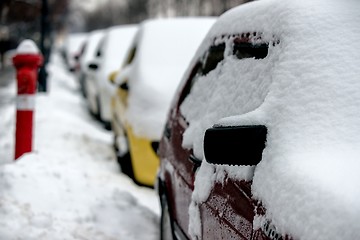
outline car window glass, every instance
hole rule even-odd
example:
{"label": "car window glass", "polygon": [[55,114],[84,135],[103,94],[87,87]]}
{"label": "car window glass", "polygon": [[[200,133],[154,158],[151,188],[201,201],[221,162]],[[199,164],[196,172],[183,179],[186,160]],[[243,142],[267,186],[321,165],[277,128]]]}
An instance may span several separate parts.
{"label": "car window glass", "polygon": [[186,80],[186,84],[183,89],[179,99],[178,102],[178,104],[181,104],[182,102],[188,94],[189,93],[191,88],[193,84],[200,74],[202,67],[201,69],[202,64],[199,62],[197,62],[195,66],[193,68],[189,76],[189,78],[187,82]]}
{"label": "car window glass", "polygon": [[218,64],[219,63],[224,59],[225,43],[223,43],[213,46],[210,47],[203,62],[202,72],[202,75],[206,75],[207,74],[211,71],[215,69]]}
{"label": "car window glass", "polygon": [[103,54],[101,54],[101,50],[99,48],[96,52],[96,57],[99,57]]}
{"label": "car window glass", "polygon": [[83,56],[85,52],[87,47],[87,43],[84,43],[82,46],[80,53],[80,56]]}
{"label": "car window glass", "polygon": [[124,66],[131,64],[134,59],[135,58],[137,49],[136,46],[132,48],[130,49],[132,50],[130,50],[126,60]]}
{"label": "car window glass", "polygon": [[235,56],[239,59],[249,58],[262,59],[266,57],[268,53],[268,44],[264,43],[254,43],[237,41],[235,38],[233,49],[233,55]]}
{"label": "car window glass", "polygon": [[105,39],[103,38],[99,43],[97,47],[96,53],[96,57],[101,57],[103,52],[103,47]]}
{"label": "car window glass", "polygon": [[[223,36],[219,39],[215,39],[217,44],[212,45],[193,69],[180,97],[178,104],[178,107],[190,92],[192,87],[198,78],[202,76],[205,76],[218,67],[218,64],[222,62],[224,59],[226,49],[226,42],[232,41],[230,45],[232,49],[230,55],[235,56],[239,60],[251,58],[256,59],[264,59],[268,55],[269,43],[263,41],[261,35],[255,32],[251,34],[249,33],[239,35]],[[280,43],[278,42],[273,42],[273,45]]]}
{"label": "car window glass", "polygon": [[180,105],[185,98],[189,93],[193,85],[199,77],[203,76],[207,74],[216,68],[218,64],[219,63],[224,59],[225,43],[221,43],[221,44],[214,45],[209,48],[209,49],[204,55],[196,64],[192,70],[190,74],[189,78],[183,90],[177,105]]}

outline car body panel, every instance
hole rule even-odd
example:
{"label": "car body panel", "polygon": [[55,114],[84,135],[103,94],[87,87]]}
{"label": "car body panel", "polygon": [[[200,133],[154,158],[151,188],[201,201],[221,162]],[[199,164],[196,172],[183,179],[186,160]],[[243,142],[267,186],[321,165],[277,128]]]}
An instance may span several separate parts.
{"label": "car body panel", "polygon": [[[160,146],[159,154],[161,159],[161,167],[159,173],[160,181],[164,181],[164,185],[167,186],[167,197],[171,215],[175,225],[191,240],[189,225],[189,214],[192,202],[191,198],[194,190],[195,176],[201,161],[191,161],[191,157],[196,159],[191,150],[183,147],[183,135],[188,126],[187,121],[180,111],[180,107],[185,98],[191,91],[192,86],[199,76],[201,69],[208,69],[217,68],[216,64],[209,68],[208,61],[209,55],[207,51],[202,54],[204,56],[193,62],[192,68],[174,100],[168,119]],[[215,183],[207,199],[199,206],[201,226],[201,239],[272,239],[265,236],[262,230],[254,231],[253,227],[253,223],[258,203],[252,198],[251,187],[252,181],[235,181],[225,176],[223,183]],[[248,38],[243,38],[241,42],[249,42]],[[225,48],[214,48],[218,50],[225,51]],[[234,41],[240,39],[236,37]],[[219,56],[215,51],[215,56]],[[177,227],[172,230],[176,231]]]}
{"label": "car body panel", "polygon": [[[107,29],[104,32],[103,38],[100,40],[96,50],[96,56],[92,61],[92,63],[96,64],[97,68],[89,72],[88,78],[86,82],[86,88],[89,89],[89,95],[87,98],[89,104],[90,110],[99,116],[99,119],[109,125],[112,117],[111,112],[111,100],[115,90],[114,85],[109,82],[109,77],[113,71],[117,70],[124,60],[128,49],[137,30],[137,25],[121,25],[119,26],[114,26]],[[93,106],[96,102],[99,107]]]}
{"label": "car body panel", "polygon": [[[170,211],[175,222],[189,239],[191,239],[187,232],[189,221],[189,213],[183,209],[189,209],[192,192],[194,188],[195,173],[198,166],[189,160],[191,151],[182,147],[183,134],[187,126],[186,120],[181,115],[179,108],[179,102],[176,102],[175,106],[169,116],[171,116],[167,124],[164,135],[161,142],[159,152],[161,159],[160,173],[164,174],[164,178],[167,188]],[[251,183],[247,182],[236,183],[230,180],[224,186],[218,184],[214,186],[214,190],[207,201],[201,207],[201,217],[203,226],[212,226],[209,228],[203,228],[202,233],[203,239],[251,239],[252,233],[252,224],[255,212],[254,211],[255,206],[251,198]],[[177,97],[181,102],[181,97],[189,86],[188,83]],[[222,216],[221,221],[213,221],[218,216]],[[243,226],[240,231],[233,226]],[[233,195],[225,194],[230,192],[237,193]],[[217,211],[221,208],[221,213]],[[230,214],[234,212],[238,214]]]}
{"label": "car body panel", "polygon": [[[112,124],[114,133],[116,137],[126,137],[128,141],[128,146],[130,153],[134,177],[136,182],[140,184],[149,186],[153,186],[155,182],[156,174],[159,164],[159,159],[151,145],[151,141],[149,139],[142,137],[136,135],[131,127],[131,125],[126,122],[126,117],[125,117],[127,105],[128,91],[118,87],[117,92],[112,98],[112,103],[113,107],[111,108],[113,117],[112,118]],[[117,147],[121,150],[121,145]]]}
{"label": "car body panel", "polygon": [[125,130],[124,124],[125,122],[125,113],[127,104],[126,101],[128,93],[120,88],[118,88],[116,92],[117,93],[112,96],[111,102],[112,122],[112,129],[114,132],[115,136],[125,136],[124,132]]}
{"label": "car body panel", "polygon": [[[209,198],[201,207],[201,217],[203,226],[202,231],[202,235],[204,239],[251,239],[252,235],[254,214],[255,214],[253,201],[251,198],[251,183],[247,182],[235,182],[228,178],[224,186],[218,183],[214,185],[213,192]],[[220,220],[213,220],[218,218],[220,215]],[[236,226],[242,226],[240,228]],[[212,227],[205,227],[210,226]]]}
{"label": "car body panel", "polygon": [[136,136],[133,131],[129,125],[127,125],[126,131],[129,143],[130,153],[132,161],[132,165],[134,176],[137,182],[144,185],[150,186],[154,186],[155,181],[156,177],[156,173],[159,165],[159,159],[151,145],[151,143],[148,139]]}
{"label": "car body panel", "polygon": [[[160,171],[163,171],[165,175],[164,178],[167,185],[168,200],[171,214],[176,221],[177,225],[182,229],[187,229],[189,222],[189,216],[188,211],[184,211],[184,209],[188,209],[191,201],[191,192],[193,191],[194,183],[194,170],[196,170],[194,164],[190,161],[178,161],[178,158],[184,159],[188,159],[190,155],[189,151],[177,146],[181,146],[182,141],[183,125],[177,121],[175,121],[170,123],[169,130],[172,134],[168,137],[163,137],[160,147],[159,152],[161,158],[166,157],[166,161],[161,161]],[[174,131],[175,128],[179,131]]]}
{"label": "car body panel", "polygon": [[77,74],[81,90],[84,96],[86,96],[85,86],[87,77],[90,73],[89,65],[96,57],[96,53],[97,47],[104,35],[104,30],[96,30],[91,32],[90,32],[82,50],[82,53],[79,60],[80,68]]}

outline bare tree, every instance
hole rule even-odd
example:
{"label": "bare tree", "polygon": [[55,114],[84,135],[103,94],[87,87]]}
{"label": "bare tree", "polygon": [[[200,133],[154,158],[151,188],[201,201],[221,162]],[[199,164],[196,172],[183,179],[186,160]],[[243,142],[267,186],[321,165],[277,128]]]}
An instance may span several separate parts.
{"label": "bare tree", "polygon": [[91,12],[83,12],[85,23],[85,30],[88,31],[105,28],[115,25],[134,23],[138,23],[149,17],[148,16],[148,0],[133,0],[129,1],[107,0],[98,5],[96,9]]}
{"label": "bare tree", "polygon": [[160,17],[177,16],[195,16],[193,15],[202,16],[217,16],[221,14],[231,8],[252,0],[148,0],[148,12],[150,17]]}

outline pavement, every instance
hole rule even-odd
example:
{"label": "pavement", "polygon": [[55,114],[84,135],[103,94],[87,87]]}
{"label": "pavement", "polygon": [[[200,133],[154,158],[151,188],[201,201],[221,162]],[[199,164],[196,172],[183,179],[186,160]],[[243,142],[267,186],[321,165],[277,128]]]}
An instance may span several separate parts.
{"label": "pavement", "polygon": [[7,85],[15,80],[15,71],[13,67],[7,67],[3,69],[0,69],[0,87],[4,87],[9,86]]}
{"label": "pavement", "polygon": [[15,111],[16,93],[15,72],[14,67],[10,66],[0,70],[0,131],[0,150],[1,148],[0,157],[0,165],[13,160],[14,144],[14,127]]}
{"label": "pavement", "polygon": [[15,97],[13,93],[8,92],[8,91],[10,84],[14,83],[16,79],[14,67],[8,67],[4,69],[1,69],[0,72],[0,109],[4,108],[3,107],[8,105],[14,102],[15,101]]}

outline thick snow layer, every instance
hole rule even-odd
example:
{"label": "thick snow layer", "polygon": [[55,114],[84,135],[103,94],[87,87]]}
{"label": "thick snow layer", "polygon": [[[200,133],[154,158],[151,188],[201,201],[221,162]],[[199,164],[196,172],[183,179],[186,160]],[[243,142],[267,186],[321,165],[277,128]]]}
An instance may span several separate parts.
{"label": "thick snow layer", "polygon": [[135,134],[153,139],[160,139],[172,98],[179,83],[188,65],[204,37],[216,19],[212,18],[179,18],[174,19],[148,20],[141,24],[140,30],[135,41],[137,46],[136,55],[129,74],[129,85],[130,89],[129,93],[128,104],[127,117],[133,128]]}
{"label": "thick snow layer", "polygon": [[108,76],[114,71],[119,69],[125,60],[128,51],[137,30],[138,29],[136,25],[123,25],[119,26],[115,26],[108,29],[104,41],[104,56],[101,67],[102,75],[105,79],[108,84]]}
{"label": "thick snow layer", "polygon": [[74,33],[67,35],[67,36],[64,42],[64,50],[66,54],[67,62],[67,64],[72,68],[75,63],[74,55],[75,57],[75,55],[80,53],[81,47],[85,42],[88,36],[88,34],[86,33]]}
{"label": "thick snow layer", "polygon": [[81,67],[84,71],[88,69],[88,65],[96,56],[96,51],[98,48],[99,43],[102,38],[104,35],[104,30],[96,30],[90,33],[86,40],[86,46],[83,54],[80,59],[80,61]]}
{"label": "thick snow layer", "polygon": [[[14,117],[16,113],[15,105],[16,91],[16,81],[15,76],[11,76],[11,82],[8,86],[0,88],[0,106],[1,104],[0,111],[0,129],[2,129],[0,132],[0,165],[2,164],[11,162],[14,158],[14,141],[15,131],[14,127],[15,127]],[[7,77],[8,75],[3,74]]]}
{"label": "thick snow layer", "polygon": [[111,110],[111,98],[115,93],[115,85],[109,82],[109,76],[112,72],[117,71],[125,60],[128,51],[137,30],[137,25],[122,25],[116,26],[107,29],[103,40],[99,49],[102,54],[96,58],[97,63],[98,61],[99,69],[93,73],[95,76],[96,86],[100,99],[101,109],[100,107],[102,120],[110,122],[112,117]]}
{"label": "thick snow layer", "polygon": [[39,52],[39,50],[34,41],[29,39],[26,39],[21,42],[16,50],[17,54],[38,54]]}
{"label": "thick snow layer", "polygon": [[[49,70],[50,93],[37,95],[35,118],[35,136],[34,152],[23,155],[17,162],[2,164],[0,168],[0,239],[24,239],[28,240],[51,239],[81,240],[128,239],[158,239],[158,223],[159,205],[157,195],[153,190],[136,186],[131,180],[120,173],[111,146],[112,139],[111,133],[106,131],[91,118],[87,112],[83,100],[78,92],[75,79],[65,69],[61,64],[59,56],[53,54]],[[0,144],[2,154],[11,143],[6,144]],[[11,111],[0,112],[8,115]],[[12,125],[5,121],[4,126]]]}
{"label": "thick snow layer", "polygon": [[[267,141],[262,160],[254,169],[252,191],[255,198],[261,200],[267,210],[266,215],[280,233],[289,235],[296,239],[358,239],[360,235],[360,174],[360,134],[360,112],[359,51],[356,43],[359,38],[360,2],[353,0],[278,1],[272,0],[263,0],[240,6],[224,14],[210,31],[206,39],[197,53],[198,58],[206,50],[217,36],[252,32],[263,33],[263,40],[267,41],[280,40],[279,44],[270,47],[268,57],[260,60],[250,59],[238,60],[231,56],[228,43],[225,59],[218,68],[196,82],[190,95],[181,106],[181,110],[190,124],[184,135],[183,146],[193,149],[198,158],[203,157],[202,143],[205,130],[215,124],[226,126],[265,124],[268,129]],[[196,206],[207,198],[211,188],[204,186],[202,179],[217,180],[212,177],[214,170],[203,163],[196,177],[192,206]],[[200,224],[197,208],[191,207],[190,212],[190,230],[194,237],[199,235]],[[226,172],[236,168],[239,172],[232,176],[244,180],[244,170],[249,175],[253,170],[240,167],[223,167]]]}

